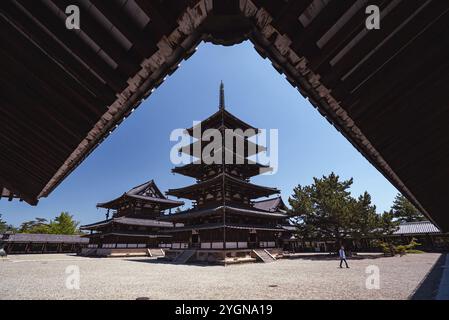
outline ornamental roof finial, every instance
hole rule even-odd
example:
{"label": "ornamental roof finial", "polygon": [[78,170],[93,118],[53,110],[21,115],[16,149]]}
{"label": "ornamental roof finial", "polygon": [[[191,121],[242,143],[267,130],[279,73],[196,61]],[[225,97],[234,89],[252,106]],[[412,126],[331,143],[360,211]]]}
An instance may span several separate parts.
{"label": "ornamental roof finial", "polygon": [[220,94],[219,107],[220,109],[224,109],[225,107],[225,101],[224,90],[224,86],[223,81],[221,81],[220,88]]}

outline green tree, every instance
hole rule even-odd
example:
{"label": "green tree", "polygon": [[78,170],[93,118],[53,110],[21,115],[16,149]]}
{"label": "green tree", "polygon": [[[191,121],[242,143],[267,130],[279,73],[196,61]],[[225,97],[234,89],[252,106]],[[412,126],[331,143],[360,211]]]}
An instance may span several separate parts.
{"label": "green tree", "polygon": [[426,219],[410,201],[401,194],[399,192],[396,196],[391,209],[394,218],[401,222],[409,222],[422,221]]}
{"label": "green tree", "polygon": [[344,181],[340,181],[339,176],[332,172],[329,176],[324,176],[321,178],[314,178],[314,184],[307,186],[303,186],[299,185],[293,189],[293,195],[289,198],[289,202],[292,208],[291,215],[296,217],[295,219],[297,223],[299,232],[303,232],[311,237],[320,238],[331,238],[336,239],[337,245],[344,238],[351,233],[351,228],[353,224],[351,210],[353,206],[353,200],[350,195],[349,189],[353,182],[352,178]]}
{"label": "green tree", "polygon": [[398,221],[394,221],[392,213],[386,212],[379,214],[376,211],[376,206],[371,204],[371,197],[369,193],[365,191],[366,192],[357,199],[358,200],[353,202],[352,216],[353,228],[352,236],[356,239],[363,238],[369,236],[378,236],[390,234],[397,230],[399,223]]}
{"label": "green tree", "polygon": [[371,204],[371,197],[369,193],[365,190],[364,194],[359,196],[357,200],[353,199],[350,204],[351,208],[351,223],[352,235],[355,239],[359,239],[364,237],[377,231],[378,227],[379,227],[380,217],[376,212],[376,206]]}
{"label": "green tree", "polygon": [[394,219],[393,213],[385,211],[385,212],[380,215],[379,228],[379,235],[389,235],[398,230],[399,224],[400,222]]}
{"label": "green tree", "polygon": [[21,226],[19,231],[22,233],[47,234],[59,234],[72,235],[80,233],[78,229],[79,222],[75,221],[72,216],[67,212],[63,212],[53,220],[48,221],[44,218],[37,218],[34,220],[24,222]]}
{"label": "green tree", "polygon": [[25,233],[42,234],[46,234],[51,233],[48,231],[50,231],[47,219],[38,217],[33,220],[23,222],[20,227],[19,230],[20,233]]}
{"label": "green tree", "polygon": [[67,212],[62,212],[62,213],[49,223],[49,233],[56,234],[74,235],[79,233],[78,228],[79,222],[78,222],[74,220],[72,215],[71,215]]}
{"label": "green tree", "polygon": [[372,204],[372,200],[369,193],[365,192],[356,199],[351,196],[349,190],[353,182],[352,179],[341,181],[335,173],[332,173],[328,176],[324,176],[319,179],[314,177],[314,183],[308,186],[304,186],[298,185],[294,190],[293,195],[289,198],[289,202],[292,208],[290,214],[298,229],[298,233],[304,238],[310,238],[314,239],[325,238],[335,239],[338,246],[346,236],[355,239],[361,239],[367,236],[389,234],[393,232],[397,229],[398,222],[393,221],[393,217],[391,213],[385,213],[381,215],[376,212],[376,206]]}
{"label": "green tree", "polygon": [[0,233],[5,233],[3,232],[7,231],[8,227],[7,222],[2,219],[2,215],[0,213]]}

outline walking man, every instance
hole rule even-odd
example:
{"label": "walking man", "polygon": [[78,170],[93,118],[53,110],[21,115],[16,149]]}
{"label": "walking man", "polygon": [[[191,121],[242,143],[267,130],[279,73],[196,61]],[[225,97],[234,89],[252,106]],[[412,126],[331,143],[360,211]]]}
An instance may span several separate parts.
{"label": "walking man", "polygon": [[2,257],[2,260],[7,257],[7,254],[3,247],[0,247],[0,257]]}
{"label": "walking man", "polygon": [[344,262],[346,266],[346,268],[349,268],[348,264],[346,260],[346,256],[344,248],[344,246],[341,246],[340,251],[339,249],[340,264],[340,268],[342,268],[342,263]]}

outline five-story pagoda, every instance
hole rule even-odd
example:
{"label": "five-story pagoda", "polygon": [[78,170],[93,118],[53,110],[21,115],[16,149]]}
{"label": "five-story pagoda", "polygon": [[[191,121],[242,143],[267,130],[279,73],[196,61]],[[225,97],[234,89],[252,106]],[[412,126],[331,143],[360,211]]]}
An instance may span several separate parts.
{"label": "five-story pagoda", "polygon": [[[276,250],[281,233],[285,231],[281,226],[288,216],[282,212],[271,212],[254,207],[254,199],[278,194],[280,190],[250,183],[250,178],[272,169],[250,159],[266,148],[251,141],[260,131],[231,114],[225,108],[223,82],[220,87],[220,97],[219,110],[203,121],[186,130],[196,141],[189,145],[182,147],[179,151],[192,156],[195,160],[186,165],[172,169],[171,171],[197,179],[195,184],[181,188],[168,190],[167,195],[193,200],[193,209],[168,215],[164,219],[184,225],[165,231],[172,234],[172,248],[167,254],[182,260],[216,261],[243,258],[263,258]],[[188,248],[188,252],[179,252]]]}

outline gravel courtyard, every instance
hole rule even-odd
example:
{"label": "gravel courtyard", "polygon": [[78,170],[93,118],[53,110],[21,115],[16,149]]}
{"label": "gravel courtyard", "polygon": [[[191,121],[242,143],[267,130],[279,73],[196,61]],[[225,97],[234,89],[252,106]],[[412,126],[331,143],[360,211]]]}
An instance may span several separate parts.
{"label": "gravel courtyard", "polygon": [[[427,253],[388,258],[381,257],[349,260],[351,269],[339,269],[337,260],[324,257],[302,257],[298,259],[286,259],[267,264],[258,263],[237,265],[224,267],[218,266],[175,265],[158,261],[152,258],[87,258],[68,255],[22,255],[10,256],[0,263],[0,299],[136,299],[140,298],[157,299],[408,299],[414,292],[438,260],[440,254]],[[380,289],[367,289],[365,284],[368,276],[365,269],[371,265],[379,266],[380,276]],[[74,272],[67,266],[78,266],[80,274],[80,289],[66,289],[66,279]]]}

